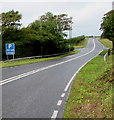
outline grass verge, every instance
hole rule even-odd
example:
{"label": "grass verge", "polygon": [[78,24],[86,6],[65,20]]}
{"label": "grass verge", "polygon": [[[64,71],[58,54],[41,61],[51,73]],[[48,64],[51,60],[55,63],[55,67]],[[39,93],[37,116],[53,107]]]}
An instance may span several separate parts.
{"label": "grass verge", "polygon": [[73,83],[67,103],[64,113],[64,118],[112,118],[112,84],[110,80],[111,80],[111,73],[112,59],[110,55],[106,61],[103,60],[103,56],[98,56],[88,63],[80,72],[76,77],[76,78]]}
{"label": "grass verge", "polygon": [[112,41],[111,41],[107,39],[99,39],[99,41],[107,47],[110,48],[112,48]]}
{"label": "grass verge", "polygon": [[77,50],[75,50],[75,51],[65,54],[59,56],[53,57],[44,58],[36,59],[29,59],[19,60],[7,62],[0,63],[0,67],[4,68],[7,67],[19,66],[20,65],[31,64],[39,62],[42,62],[50,60],[57,59],[70,55],[75,54],[81,51]]}
{"label": "grass verge", "polygon": [[108,49],[106,49],[102,51],[99,55],[104,56],[108,51]]}
{"label": "grass verge", "polygon": [[[111,49],[112,47],[112,41],[111,41],[107,39],[99,39],[100,42],[105,46]],[[101,55],[103,56],[104,55],[108,52],[108,49],[103,50],[100,54]]]}
{"label": "grass verge", "polygon": [[74,45],[75,49],[82,48],[86,47],[87,44],[89,39],[87,37],[86,39],[82,41],[75,46]]}

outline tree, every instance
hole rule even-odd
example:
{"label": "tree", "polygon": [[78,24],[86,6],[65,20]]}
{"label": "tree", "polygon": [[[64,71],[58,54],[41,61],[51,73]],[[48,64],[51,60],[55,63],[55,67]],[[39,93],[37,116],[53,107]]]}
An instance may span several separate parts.
{"label": "tree", "polygon": [[103,38],[107,38],[112,41],[112,47],[113,45],[112,52],[112,81],[114,81],[114,10],[112,10],[106,14],[105,15],[103,18],[103,23],[101,25],[101,30],[103,30],[102,36]]}
{"label": "tree", "polygon": [[60,44],[65,43],[60,41],[64,41],[64,36],[68,36],[63,32],[66,30],[70,30],[71,28],[72,20],[71,16],[69,19],[66,14],[56,15],[55,15],[50,12],[48,12],[46,13],[40,17],[41,18],[37,20],[29,25],[28,28],[32,30],[38,37],[39,35],[41,39],[40,40],[40,44],[41,42],[42,46],[45,46],[45,50],[46,48],[49,54],[50,52],[48,51],[55,52],[59,52],[58,49],[60,49]]}
{"label": "tree", "polygon": [[103,30],[103,32],[101,36],[104,38],[106,38],[112,41],[113,45],[113,48],[112,49],[114,54],[114,10],[113,10],[111,11],[106,14],[105,15],[103,18],[103,23],[102,21],[101,28],[99,29]]}
{"label": "tree", "polygon": [[17,11],[11,10],[11,11],[4,13],[0,14],[0,21],[2,25],[2,44],[3,48],[2,46],[3,57],[5,54],[5,43],[9,41],[12,42],[16,41],[18,36],[17,35],[19,31],[18,31],[21,25],[20,21],[21,22],[22,15]]}
{"label": "tree", "polygon": [[0,14],[0,20],[2,24],[2,35],[3,41],[8,41],[9,40],[10,41],[15,39],[16,35],[16,33],[19,31],[17,31],[21,25],[20,20],[21,22],[22,15],[18,13],[20,12],[16,11],[13,10],[5,13]]}
{"label": "tree", "polygon": [[[63,36],[61,37],[66,36],[63,32],[63,31],[68,30],[72,29],[71,28],[71,24],[74,23],[72,21],[72,17],[69,18],[67,14],[54,15],[50,12],[45,13],[47,14],[41,16],[40,20],[42,23],[46,23],[51,24],[48,26],[52,27],[53,25],[53,29],[52,29],[54,33],[58,33],[62,35]],[[50,32],[52,32],[51,30]]]}
{"label": "tree", "polygon": [[20,15],[18,11],[11,10],[13,11],[5,12],[7,13],[2,13],[0,16],[1,16],[2,30],[3,33],[5,29],[8,28],[13,29],[17,29],[20,25],[21,27],[21,25],[20,21],[22,17],[21,13]]}
{"label": "tree", "polygon": [[18,57],[31,56],[41,55],[41,53],[46,54],[51,54],[61,52],[66,52],[67,50],[67,46],[65,42],[64,36],[66,36],[67,35],[63,32],[66,30],[67,30],[71,29],[72,19],[72,18],[67,17],[67,15],[66,14],[54,15],[53,13],[49,12],[46,13],[40,17],[40,19],[35,20],[35,21],[27,26],[28,27],[23,28],[19,27],[21,26],[21,21],[22,15],[17,11],[16,11],[13,10],[8,12],[0,14],[1,18],[2,28],[2,41],[4,58],[6,57],[5,52],[5,43],[10,43],[12,42],[16,44],[16,55],[14,56]]}

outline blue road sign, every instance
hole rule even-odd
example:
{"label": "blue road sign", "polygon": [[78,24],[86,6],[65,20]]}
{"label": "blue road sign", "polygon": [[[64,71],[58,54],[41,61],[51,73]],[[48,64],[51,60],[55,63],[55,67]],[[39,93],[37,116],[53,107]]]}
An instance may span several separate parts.
{"label": "blue road sign", "polygon": [[13,43],[9,43],[11,44],[6,44],[6,55],[14,55],[15,53],[15,44]]}

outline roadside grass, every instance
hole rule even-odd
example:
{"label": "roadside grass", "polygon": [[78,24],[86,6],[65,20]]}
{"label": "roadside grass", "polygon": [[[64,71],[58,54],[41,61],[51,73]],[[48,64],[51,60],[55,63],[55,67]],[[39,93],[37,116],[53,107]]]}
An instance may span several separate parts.
{"label": "roadside grass", "polygon": [[[105,44],[103,45],[109,48],[112,49],[112,41],[111,41],[107,39],[99,39],[99,41],[103,44]],[[104,55],[108,52],[108,49],[106,49],[102,51],[99,55],[103,56]],[[111,52],[110,50],[110,52],[109,55]]]}
{"label": "roadside grass", "polygon": [[50,60],[57,59],[70,55],[77,54],[75,53],[81,52],[79,50],[75,50],[75,51],[70,52],[66,54],[61,55],[54,57],[43,58],[37,59],[29,59],[19,60],[6,62],[2,62],[0,63],[0,67],[4,68],[5,67],[10,67],[22,65],[29,64],[37,63],[38,62],[42,62]]}
{"label": "roadside grass", "polygon": [[107,58],[107,62],[103,60],[103,56],[99,56],[90,61],[84,68],[82,68],[78,75],[76,77],[72,85],[68,101],[67,102],[63,117],[66,118],[112,118],[112,90],[111,75],[112,57],[111,55]]}
{"label": "roadside grass", "polygon": [[74,45],[75,49],[82,48],[86,47],[87,44],[89,39],[87,37],[86,39],[80,42],[76,45],[75,46]]}
{"label": "roadside grass", "polygon": [[102,51],[99,55],[104,56],[108,51],[108,49],[106,49]]}
{"label": "roadside grass", "polygon": [[107,47],[110,48],[112,48],[112,41],[111,41],[107,39],[99,39],[99,41]]}

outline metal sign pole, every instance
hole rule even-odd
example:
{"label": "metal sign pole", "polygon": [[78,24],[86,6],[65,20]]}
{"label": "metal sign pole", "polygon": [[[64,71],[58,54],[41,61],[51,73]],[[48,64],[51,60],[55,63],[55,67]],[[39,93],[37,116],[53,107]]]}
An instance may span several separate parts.
{"label": "metal sign pole", "polygon": [[7,61],[8,59],[8,54],[7,56]]}
{"label": "metal sign pole", "polygon": [[14,59],[14,53],[13,55],[13,61]]}

